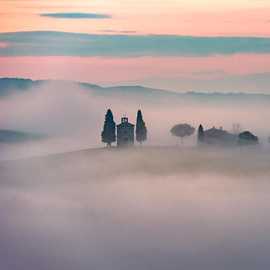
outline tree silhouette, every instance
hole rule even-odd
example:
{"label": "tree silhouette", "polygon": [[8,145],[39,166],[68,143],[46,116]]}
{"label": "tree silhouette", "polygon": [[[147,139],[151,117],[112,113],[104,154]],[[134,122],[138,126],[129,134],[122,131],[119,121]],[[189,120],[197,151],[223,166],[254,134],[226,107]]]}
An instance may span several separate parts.
{"label": "tree silhouette", "polygon": [[202,143],[204,140],[204,130],[202,125],[200,125],[198,129],[198,135],[197,140],[198,138],[198,143]]}
{"label": "tree silhouette", "polygon": [[170,131],[173,136],[176,136],[181,138],[181,143],[183,143],[183,138],[187,136],[191,136],[195,131],[195,128],[191,126],[188,124],[178,124],[174,126],[173,126],[171,130]]}
{"label": "tree silhouette", "polygon": [[101,134],[102,140],[102,142],[106,143],[109,147],[112,145],[110,144],[116,141],[115,128],[116,126],[113,117],[112,111],[109,108],[106,113],[105,118],[103,130]]}
{"label": "tree silhouette", "polygon": [[136,129],[136,138],[137,142],[141,143],[140,144],[147,139],[147,130],[144,120],[143,122],[143,118],[142,115],[141,110],[138,110],[137,114]]}

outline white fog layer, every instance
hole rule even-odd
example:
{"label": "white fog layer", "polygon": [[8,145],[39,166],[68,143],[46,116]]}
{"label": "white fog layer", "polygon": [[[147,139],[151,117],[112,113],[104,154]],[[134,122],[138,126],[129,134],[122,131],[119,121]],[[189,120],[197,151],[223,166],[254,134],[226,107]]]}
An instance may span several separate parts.
{"label": "white fog layer", "polygon": [[222,150],[161,148],[151,147],[130,150],[102,149],[90,150],[46,157],[7,162],[2,162],[0,166],[1,178],[0,205],[0,260],[2,269],[22,270],[33,269],[45,270],[102,269],[106,270],[133,269],[233,269],[237,270],[258,269],[266,269],[270,262],[269,256],[270,238],[267,233],[270,225],[269,213],[269,193],[270,157],[269,152],[257,152],[252,149],[229,151]]}
{"label": "white fog layer", "polygon": [[[21,142],[0,142],[0,270],[107,270],[255,270],[268,269],[270,264],[269,252],[270,248],[270,211],[270,150],[266,139],[270,134],[269,122],[270,114],[268,97],[256,99],[248,98],[233,99],[240,96],[211,96],[210,100],[202,96],[185,95],[181,98],[169,94],[164,98],[161,93],[149,95],[135,91],[147,91],[137,87],[133,92],[123,89],[115,91],[103,90],[102,94],[70,83],[50,83],[25,91],[15,91],[11,94],[0,97],[0,114],[1,130],[21,131],[43,136]],[[197,144],[196,132],[181,145],[179,139],[170,135],[171,126],[180,123],[188,123],[196,128],[201,124],[206,128],[217,127],[232,131],[232,125],[238,123],[242,130],[249,130],[259,137],[259,145],[228,147],[209,147]],[[135,123],[137,110],[141,108],[148,131],[148,142],[129,149],[107,148],[101,142],[101,133],[107,108],[112,110],[115,122],[119,123],[122,116],[128,116],[131,123]]]}

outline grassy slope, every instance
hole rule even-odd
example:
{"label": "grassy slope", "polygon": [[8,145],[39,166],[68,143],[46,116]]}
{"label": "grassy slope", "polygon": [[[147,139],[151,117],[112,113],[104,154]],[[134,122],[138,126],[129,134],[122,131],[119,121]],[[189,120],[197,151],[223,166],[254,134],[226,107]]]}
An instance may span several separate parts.
{"label": "grassy slope", "polygon": [[57,181],[68,180],[75,181],[79,178],[87,181],[91,180],[106,179],[117,179],[119,176],[128,178],[135,177],[139,178],[143,175],[159,176],[180,175],[190,174],[196,178],[203,173],[221,174],[227,176],[233,175],[239,177],[243,177],[256,178],[257,175],[268,177],[270,174],[270,154],[253,148],[231,150],[226,150],[206,148],[207,149],[189,148],[155,147],[140,147],[126,150],[120,150],[115,148],[109,149],[92,149],[28,159],[9,162],[4,162],[0,164],[1,178],[7,181],[11,181],[16,178],[26,179],[24,176],[31,174],[32,179],[45,181],[48,179]]}

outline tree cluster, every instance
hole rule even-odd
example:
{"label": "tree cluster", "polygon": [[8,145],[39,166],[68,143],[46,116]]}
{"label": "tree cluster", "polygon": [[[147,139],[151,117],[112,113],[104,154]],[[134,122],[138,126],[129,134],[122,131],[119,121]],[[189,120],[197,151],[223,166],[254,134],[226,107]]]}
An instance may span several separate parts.
{"label": "tree cluster", "polygon": [[[107,144],[108,147],[110,147],[112,143],[116,141],[116,125],[114,121],[113,113],[109,108],[106,114],[103,129],[101,136],[102,142]],[[137,114],[136,127],[136,140],[141,144],[145,141],[147,140],[147,129],[144,121],[143,118],[141,110],[138,110]]]}

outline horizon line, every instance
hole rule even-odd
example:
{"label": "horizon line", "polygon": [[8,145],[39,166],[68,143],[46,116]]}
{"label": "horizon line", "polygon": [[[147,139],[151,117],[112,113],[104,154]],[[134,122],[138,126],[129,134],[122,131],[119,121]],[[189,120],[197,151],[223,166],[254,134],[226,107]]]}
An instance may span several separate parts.
{"label": "horizon line", "polygon": [[270,93],[256,92],[249,92],[237,91],[233,92],[233,91],[229,92],[221,91],[223,92],[213,91],[200,91],[196,90],[178,91],[170,89],[159,88],[155,88],[144,85],[136,84],[132,84],[106,85],[106,86],[94,83],[84,81],[74,80],[51,79],[36,79],[24,77],[7,77],[3,76],[5,77],[0,77],[0,80],[23,80],[35,82],[60,82],[73,83],[90,85],[105,89],[111,88],[124,87],[138,87],[146,89],[151,89],[151,90],[167,92],[173,94],[189,94],[216,95],[250,95],[269,96],[270,98]]}

